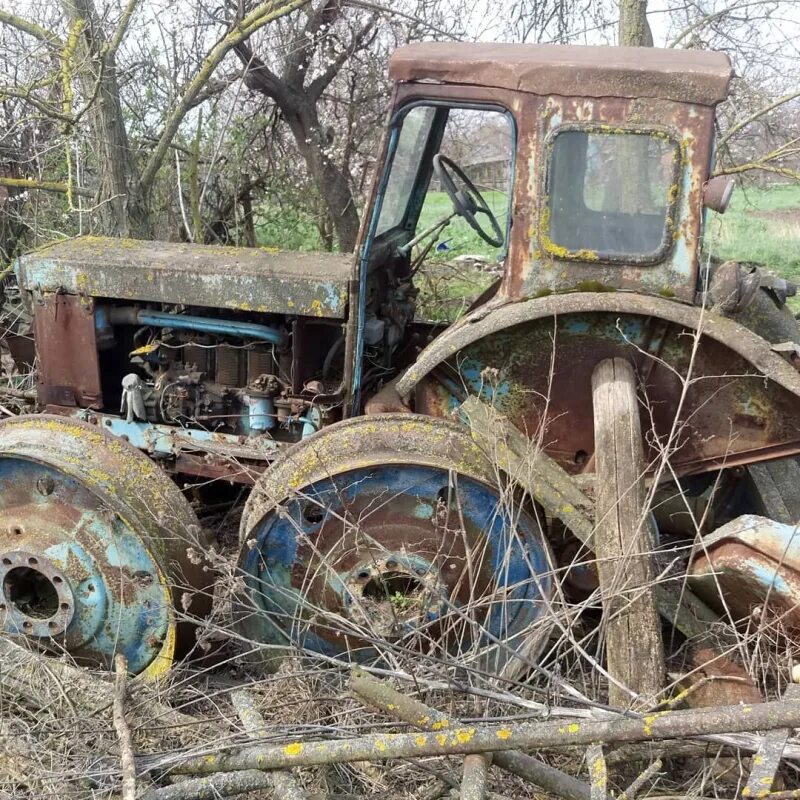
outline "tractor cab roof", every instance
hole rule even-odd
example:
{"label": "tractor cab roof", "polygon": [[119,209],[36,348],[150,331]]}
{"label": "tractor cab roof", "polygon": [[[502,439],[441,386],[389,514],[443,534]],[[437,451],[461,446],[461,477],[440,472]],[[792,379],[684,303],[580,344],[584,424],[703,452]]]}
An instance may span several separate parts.
{"label": "tractor cab roof", "polygon": [[540,45],[503,43],[449,43],[425,42],[400,47],[390,59],[389,76],[397,82],[435,81],[440,83],[485,86],[543,95],[590,97],[658,98],[712,106],[726,98],[732,71],[728,56],[720,52],[694,50],[606,46]]}

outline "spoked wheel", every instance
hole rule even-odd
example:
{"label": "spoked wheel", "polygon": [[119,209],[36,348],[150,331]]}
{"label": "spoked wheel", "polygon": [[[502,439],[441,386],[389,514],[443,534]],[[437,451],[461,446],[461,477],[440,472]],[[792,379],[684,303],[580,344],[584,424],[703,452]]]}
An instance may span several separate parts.
{"label": "spoked wheel", "polygon": [[497,471],[476,447],[465,428],[447,421],[407,413],[355,418],[327,428],[287,452],[258,482],[247,504],[242,520],[240,565],[247,587],[238,612],[243,633],[255,641],[301,647],[306,650],[361,662],[373,661],[390,652],[405,655],[420,653],[439,658],[454,655],[483,669],[499,669],[521,646],[533,658],[549,632],[545,611],[553,591],[551,557],[534,515],[503,490]]}
{"label": "spoked wheel", "polygon": [[200,529],[195,515],[177,487],[150,459],[128,444],[89,425],[60,417],[37,415],[0,422],[0,627],[8,634],[25,636],[56,652],[66,651],[80,663],[110,667],[117,652],[126,655],[130,672],[154,677],[169,668],[179,647],[187,645],[192,626],[177,621],[178,616],[205,614],[209,602],[203,590],[210,578],[187,558],[187,549],[197,547]]}

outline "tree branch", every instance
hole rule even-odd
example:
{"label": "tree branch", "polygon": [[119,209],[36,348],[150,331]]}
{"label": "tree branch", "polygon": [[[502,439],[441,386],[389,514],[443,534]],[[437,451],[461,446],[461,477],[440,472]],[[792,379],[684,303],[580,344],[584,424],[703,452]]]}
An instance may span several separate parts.
{"label": "tree branch", "polygon": [[349,58],[356,52],[364,47],[364,43],[370,38],[370,34],[374,34],[377,17],[373,16],[368,21],[354,36],[350,46],[344,49],[322,74],[313,80],[308,86],[307,93],[313,100],[317,100],[335,77]]}
{"label": "tree branch", "polygon": [[757,119],[769,113],[778,107],[796,98],[800,97],[800,90],[780,97],[753,113],[729,129],[723,137],[719,141],[717,146],[720,148],[726,145],[730,139]]}
{"label": "tree branch", "polygon": [[0,186],[33,190],[39,190],[57,193],[66,194],[72,193],[83,197],[94,198],[94,192],[85,188],[71,186],[67,183],[48,181],[41,181],[33,179],[21,178],[15,178],[0,176]]}
{"label": "tree branch", "polygon": [[56,34],[42,27],[35,23],[13,14],[0,10],[0,24],[5,24],[29,35],[41,41],[49,46],[60,49],[65,45]]}
{"label": "tree branch", "polygon": [[310,0],[268,0],[233,26],[229,33],[216,44],[205,59],[198,72],[187,88],[181,100],[170,115],[159,138],[158,142],[145,167],[138,187],[142,193],[147,193],[151,187],[169,149],[170,144],[186,114],[190,109],[196,97],[207,83],[216,68],[228,52],[251,36],[254,32],[271,22],[305,5]]}

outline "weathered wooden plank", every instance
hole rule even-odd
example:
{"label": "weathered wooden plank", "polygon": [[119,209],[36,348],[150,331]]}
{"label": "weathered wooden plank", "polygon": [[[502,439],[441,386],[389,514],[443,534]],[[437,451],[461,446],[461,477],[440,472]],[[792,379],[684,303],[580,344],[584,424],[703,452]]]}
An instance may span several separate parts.
{"label": "weathered wooden plank", "polygon": [[629,363],[621,359],[606,359],[598,364],[592,375],[594,419],[596,492],[596,527],[594,545],[602,600],[607,662],[610,675],[622,684],[609,683],[609,704],[623,708],[631,703],[624,686],[643,698],[655,698],[663,688],[664,668],[663,642],[653,589],[652,554],[654,543],[646,512],[642,437],[636,393],[636,377]]}
{"label": "weathered wooden plank", "polygon": [[[791,734],[791,728],[779,728],[767,732],[758,751],[753,757],[751,763],[751,770],[747,785],[742,791],[742,797],[748,798],[760,798],[770,795],[785,747]],[[791,684],[784,694],[784,699],[795,700],[800,699],[800,684]]]}
{"label": "weathered wooden plank", "polygon": [[[474,397],[470,397],[460,406],[460,411],[470,428],[471,435],[481,448],[493,457],[500,468],[542,505],[548,513],[562,521],[573,534],[593,550],[594,518],[594,504],[579,487],[577,482],[553,460],[496,410]],[[687,637],[692,638],[708,634],[708,626],[718,621],[720,617],[685,586],[659,584],[655,589],[659,612]]]}

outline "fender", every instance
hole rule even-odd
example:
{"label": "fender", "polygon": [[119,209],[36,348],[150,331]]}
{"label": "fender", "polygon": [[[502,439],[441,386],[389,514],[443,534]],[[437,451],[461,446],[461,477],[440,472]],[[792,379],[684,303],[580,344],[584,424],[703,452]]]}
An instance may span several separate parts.
{"label": "fender", "polygon": [[[683,474],[800,453],[800,374],[762,338],[739,323],[708,308],[685,305],[662,297],[620,292],[551,295],[502,305],[494,303],[476,309],[433,341],[395,384],[401,398],[416,397],[416,411],[438,416],[450,414],[455,404],[454,383],[461,381],[467,394],[482,395],[532,438],[546,443],[545,449],[567,469],[580,472],[594,450],[590,383],[593,366],[605,357],[626,357],[634,363],[640,379],[642,424],[654,459],[668,447],[672,467]],[[456,380],[440,380],[445,367]]]}

